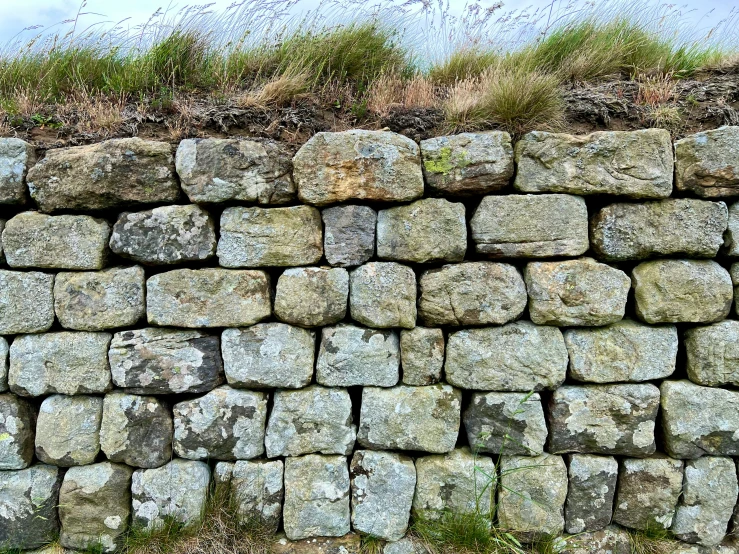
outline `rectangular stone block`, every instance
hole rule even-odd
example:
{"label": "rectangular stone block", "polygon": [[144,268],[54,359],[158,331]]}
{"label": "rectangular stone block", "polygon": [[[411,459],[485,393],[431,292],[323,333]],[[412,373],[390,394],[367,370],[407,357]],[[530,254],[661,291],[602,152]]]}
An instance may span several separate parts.
{"label": "rectangular stone block", "polygon": [[31,464],[34,454],[34,443],[36,420],[36,409],[26,400],[11,394],[0,394],[0,471],[19,470],[26,468]]}
{"label": "rectangular stone block", "polygon": [[316,327],[335,324],[344,319],[347,312],[349,289],[349,275],[346,269],[335,268],[306,267],[308,268],[291,268],[284,271],[278,279],[274,302],[275,316],[281,321],[303,327]]}
{"label": "rectangular stone block", "polygon": [[739,126],[724,126],[717,129],[709,130],[691,135],[675,142],[676,176],[676,186],[678,190],[690,191],[700,196],[709,198],[735,196],[739,188],[739,150],[736,145],[739,138]]}
{"label": "rectangular stone block", "polygon": [[261,525],[269,532],[276,533],[281,521],[284,492],[283,476],[284,472],[284,464],[282,460],[255,460],[251,461],[239,460],[234,463],[230,479],[230,496],[236,504],[238,518],[245,525]]}
{"label": "rectangular stone block", "polygon": [[6,392],[8,389],[8,359],[9,347],[7,341],[4,337],[0,337],[0,392]]}
{"label": "rectangular stone block", "polygon": [[54,319],[54,304],[53,295],[54,275],[38,272],[24,272],[0,270],[0,334],[6,335],[15,334],[44,332],[52,326]]}
{"label": "rectangular stone block", "polygon": [[100,451],[100,433],[103,405],[103,398],[92,396],[76,396],[54,395],[45,398],[40,407],[36,429],[36,456],[40,461],[62,467],[69,467],[94,463]]}
{"label": "rectangular stone block", "polygon": [[354,321],[367,326],[377,328],[390,328],[394,327],[413,328],[416,324],[416,275],[410,267],[394,262],[370,262],[351,271],[349,303],[351,316]]}
{"label": "rectangular stone block", "polygon": [[435,384],[441,380],[444,359],[445,343],[444,335],[442,329],[432,329],[421,327],[416,327],[410,330],[402,330],[400,334],[400,343],[402,374],[402,383],[408,385],[421,386]]}
{"label": "rectangular stone block", "polygon": [[567,533],[576,534],[595,531],[605,528],[611,521],[613,512],[613,501],[616,490],[618,467],[618,463],[613,457],[584,454],[574,454],[569,456],[568,471],[569,479],[567,500],[565,507],[565,526]]}
{"label": "rectangular stone block", "polygon": [[685,331],[684,336],[684,341],[687,358],[686,365],[687,373],[690,380],[698,384],[708,386],[739,385],[739,321],[724,320],[710,325],[692,328]]}
{"label": "rectangular stone block", "polygon": [[331,266],[348,267],[360,265],[372,258],[375,252],[375,238],[377,214],[372,208],[365,206],[346,205],[333,207],[322,210],[322,216],[324,227],[324,253],[327,261]]}
{"label": "rectangular stone block", "polygon": [[0,204],[10,204],[14,205],[23,204],[27,202],[26,181],[27,170],[35,164],[37,157],[33,146],[17,138],[1,138],[0,143]]}

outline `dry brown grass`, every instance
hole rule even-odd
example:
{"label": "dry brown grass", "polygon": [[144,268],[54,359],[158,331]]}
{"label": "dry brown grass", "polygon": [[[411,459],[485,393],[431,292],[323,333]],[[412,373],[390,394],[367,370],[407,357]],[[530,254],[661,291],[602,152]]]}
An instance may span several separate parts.
{"label": "dry brown grass", "polygon": [[385,73],[374,81],[367,92],[366,99],[367,107],[370,112],[386,117],[393,109],[400,107],[407,109],[430,108],[439,106],[441,102],[440,93],[431,78],[419,73],[410,78],[404,78],[394,73]]}

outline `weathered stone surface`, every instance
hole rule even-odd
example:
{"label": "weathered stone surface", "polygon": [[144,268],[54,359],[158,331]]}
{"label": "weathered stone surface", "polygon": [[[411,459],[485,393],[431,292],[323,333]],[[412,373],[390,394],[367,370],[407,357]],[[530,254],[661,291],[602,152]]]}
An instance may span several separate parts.
{"label": "weathered stone surface", "polygon": [[284,388],[293,389],[305,387],[312,381],[315,353],[315,332],[281,323],[263,323],[241,329],[225,329],[222,335],[222,353],[225,372],[229,385],[238,388]]}
{"label": "weathered stone surface", "polygon": [[325,454],[338,454],[347,455],[352,452],[356,436],[356,427],[352,422],[352,403],[348,392],[344,389],[326,388],[315,385],[298,390],[290,391],[277,390],[273,396],[273,405],[266,431],[265,445],[268,458],[283,456],[296,456],[318,452]]}
{"label": "weathered stone surface", "polygon": [[315,264],[321,259],[323,252],[322,226],[320,212],[315,208],[307,206],[265,209],[256,207],[251,208],[239,207],[227,208],[221,215],[219,240],[217,250],[220,265],[226,267],[301,266]]}
{"label": "weathered stone surface", "polygon": [[681,540],[706,546],[718,545],[724,538],[739,494],[736,468],[733,460],[729,458],[705,457],[686,462],[682,495],[676,511],[671,531]]}
{"label": "weathered stone surface", "polygon": [[24,272],[0,270],[0,334],[38,333],[48,330],[54,322],[54,306],[53,293],[54,275],[38,272]]}
{"label": "weathered stone surface", "polygon": [[350,533],[341,537],[318,537],[295,541],[292,541],[283,536],[279,537],[271,546],[272,550],[272,554],[361,554],[363,548],[361,535]]}
{"label": "weathered stone surface", "polygon": [[31,404],[27,401],[10,394],[1,394],[0,399],[0,470],[19,470],[28,467],[32,461],[34,452],[34,434],[36,422],[36,413]]}
{"label": "weathered stone surface", "polygon": [[227,386],[222,386],[199,398],[175,404],[173,408],[174,420],[174,449],[176,454],[183,458],[198,460],[230,460],[255,458],[264,453],[265,426],[267,415],[267,397],[265,393],[232,389]]}
{"label": "weathered stone surface", "polygon": [[618,489],[614,507],[613,522],[626,527],[642,530],[660,528],[669,529],[672,523],[676,505],[682,489],[683,481],[683,461],[660,455],[656,455],[650,458],[640,459],[626,458],[621,461],[618,479]]}
{"label": "weathered stone surface", "polygon": [[352,529],[386,540],[400,540],[407,530],[416,482],[416,470],[411,458],[394,453],[359,450],[354,453],[350,466],[351,486]]}
{"label": "weathered stone surface", "polygon": [[293,268],[285,270],[278,279],[274,304],[275,317],[285,322],[305,327],[313,327],[336,324],[346,316],[349,291],[349,276],[347,271],[341,267],[332,269],[313,267],[307,268]]}
{"label": "weathered stone surface", "polygon": [[9,347],[7,341],[4,337],[0,337],[0,392],[4,392],[8,390],[8,361]]}
{"label": "weathered stone surface", "polygon": [[346,458],[342,456],[324,456],[312,454],[302,457],[290,457],[285,459],[285,500],[283,510],[283,520],[285,533],[289,539],[295,540],[313,537],[343,536],[350,531],[350,481]]}
{"label": "weathered stone surface", "polygon": [[42,402],[37,420],[35,449],[37,458],[42,462],[64,467],[68,467],[89,464],[94,462],[100,450],[100,431],[104,398],[91,396],[72,396],[54,395],[48,397]]}
{"label": "weathered stone surface", "polygon": [[362,446],[372,449],[411,450],[439,453],[450,452],[455,446],[460,424],[461,392],[448,385],[439,384],[430,386],[416,387],[403,385],[388,389],[369,387],[363,388],[360,416],[360,423],[357,439]]}
{"label": "weathered stone surface", "polygon": [[591,242],[598,257],[610,261],[637,260],[653,257],[679,255],[703,258],[715,256],[724,242],[723,235],[728,223],[728,211],[724,202],[711,202],[693,199],[668,199],[656,202],[611,204],[598,212],[591,222]]}
{"label": "weathered stone surface", "polygon": [[406,537],[398,541],[384,543],[383,547],[382,554],[429,554],[428,549],[418,540],[410,537]]}
{"label": "weathered stone surface", "polygon": [[419,316],[428,326],[504,324],[517,318],[523,313],[527,303],[526,289],[520,272],[513,266],[508,264],[487,262],[467,262],[462,264],[445,265],[441,268],[424,272],[420,279],[420,297],[418,303]]}
{"label": "weathered stone surface", "polygon": [[421,386],[435,384],[441,380],[442,370],[444,361],[445,341],[443,331],[439,329],[433,329],[421,327],[416,327],[410,330],[401,330],[400,335],[400,343],[402,374],[402,382],[407,385]]}
{"label": "weathered stone surface", "polygon": [[10,359],[9,382],[11,391],[22,396],[42,396],[50,394],[64,394],[69,395],[95,393],[103,393],[111,388],[111,376],[108,359],[108,349],[111,342],[111,335],[107,333],[77,332],[57,332],[32,335],[17,336],[10,348]]}
{"label": "weathered stone surface", "polygon": [[163,402],[153,397],[133,395],[118,392],[114,392],[105,396],[103,403],[103,410],[100,434],[101,449],[110,461],[124,463],[130,466],[142,468],[155,468],[163,465],[172,458],[172,444],[173,422],[169,409]]}
{"label": "weathered stone surface", "polygon": [[35,147],[17,138],[1,138],[0,143],[0,204],[23,204],[27,201],[26,186],[26,175],[28,170],[36,161]]}
{"label": "weathered stone surface", "polygon": [[561,330],[555,327],[535,325],[528,321],[519,321],[498,327],[467,329],[451,333],[448,339],[445,372],[448,383],[465,389],[480,390],[529,392],[533,390],[554,389],[564,382],[566,375],[568,356]]}
{"label": "weathered stone surface", "polygon": [[186,526],[197,524],[200,520],[206,500],[210,481],[210,468],[205,462],[175,459],[163,466],[155,469],[141,469],[134,472],[131,486],[133,519],[132,524],[150,529],[163,525],[170,518]]}
{"label": "weathered stone surface", "polygon": [[110,247],[113,252],[123,257],[132,259],[144,264],[167,265],[208,259],[216,254],[216,238],[214,222],[208,212],[195,205],[174,205],[155,208],[149,211],[137,212],[123,212],[118,218],[113,228],[110,240]]}
{"label": "weathered stone surface", "polygon": [[28,171],[27,181],[31,196],[45,213],[66,209],[77,210],[97,210],[176,201],[180,195],[180,188],[175,178],[171,146],[164,142],[149,141],[138,138],[122,138],[89,145],[48,150],[45,157]]}
{"label": "weathered stone surface", "polygon": [[724,253],[729,256],[735,257],[739,256],[739,202],[735,202],[728,207],[728,226],[724,236],[725,241],[724,246]]}
{"label": "weathered stone surface", "polygon": [[291,176],[292,164],[289,154],[275,142],[232,139],[205,138],[207,139],[186,139],[180,142],[176,152],[175,165],[184,191],[192,203],[214,203],[235,200],[265,204],[282,204],[293,199],[296,193],[296,187]]}
{"label": "weathered stone surface", "polygon": [[662,423],[665,450],[671,457],[688,459],[697,458],[705,454],[717,456],[734,456],[739,455],[739,392],[711,387],[702,387],[685,380],[678,381],[664,381],[660,387],[661,391]]}
{"label": "weathered stone surface", "polygon": [[581,136],[534,131],[525,135],[517,143],[515,149],[515,159],[518,168],[514,185],[516,189],[525,192],[561,192],[577,194],[607,194],[627,196],[633,198],[666,198],[672,192],[673,160],[671,138],[668,131],[659,129],[643,129],[629,132],[607,131]]}
{"label": "weathered stone surface", "polygon": [[[284,495],[283,472],[283,462],[279,460],[268,461],[264,460],[246,461],[240,460],[235,462],[231,471],[230,481],[230,494],[237,507],[237,514],[241,522],[245,524],[252,524],[257,523],[275,534],[281,521],[282,505]],[[216,473],[219,467],[223,462],[216,467]]]}
{"label": "weathered stone surface", "polygon": [[676,186],[678,190],[687,190],[703,197],[716,197],[733,196],[739,194],[739,148],[737,144],[739,137],[739,126],[725,126],[718,129],[709,130],[691,135],[675,142],[676,173]]}
{"label": "weathered stone surface", "polygon": [[61,325],[65,328],[84,331],[96,331],[134,325],[145,315],[145,274],[143,268],[136,266],[131,267],[118,267],[92,272],[61,272],[56,275],[54,286],[54,309]]}
{"label": "weathered stone surface", "polygon": [[533,262],[526,265],[524,277],[529,297],[530,318],[535,323],[543,325],[574,326],[603,326],[623,319],[628,294],[631,284],[629,277],[622,271],[589,258],[556,262]]}
{"label": "weathered stone surface", "polygon": [[354,269],[350,274],[350,293],[349,300],[351,317],[360,324],[378,328],[401,327],[410,329],[416,326],[416,277],[412,269],[404,265],[393,262],[371,262]]}
{"label": "weathered stone surface", "polygon": [[464,260],[467,244],[467,233],[464,204],[454,203],[438,198],[427,198],[410,204],[379,211],[377,223],[377,256],[382,259],[422,263],[441,261],[456,262]]}
{"label": "weathered stone surface", "polygon": [[56,539],[59,528],[57,512],[59,489],[62,482],[62,476],[59,468],[42,464],[38,464],[23,470],[17,471],[0,471],[0,544],[3,548],[20,550],[38,548]]}
{"label": "weathered stone surface", "polygon": [[725,320],[710,325],[692,328],[685,331],[684,336],[684,341],[687,358],[686,367],[689,379],[699,385],[714,386],[730,385],[739,386],[739,321]]}
{"label": "weathered stone surface", "polygon": [[360,265],[372,258],[375,251],[375,235],[377,214],[372,208],[365,206],[347,205],[333,207],[322,210],[322,216],[324,227],[324,254],[329,264],[333,266],[348,267]]}
{"label": "weathered stone surface", "polygon": [[515,456],[503,456],[500,463],[501,471],[498,511],[499,524],[502,528],[520,533],[524,538],[531,539],[544,535],[558,535],[564,530],[564,507],[568,488],[567,469],[562,457],[545,453],[535,457]]}
{"label": "weathered stone surface", "polygon": [[575,534],[570,536],[564,536],[557,539],[556,546],[556,551],[560,554],[632,554],[632,542],[630,536],[626,530],[614,525],[611,525],[600,530]]}
{"label": "weathered stone surface", "polygon": [[494,257],[520,257],[535,258],[557,256],[579,256],[589,249],[588,234],[588,216],[585,201],[581,197],[558,194],[547,194],[543,195],[524,195],[488,196],[483,199],[471,220],[471,229],[477,252]]}
{"label": "weathered stone surface", "polygon": [[155,325],[185,327],[228,327],[249,326],[271,315],[271,306],[269,277],[264,271],[246,270],[228,270],[211,268],[195,270],[185,269],[170,271],[153,276],[147,280],[147,312],[148,322]]}
{"label": "weathered stone surface", "polygon": [[86,466],[70,468],[65,475],[59,495],[59,514],[62,530],[59,543],[66,548],[79,549],[96,548],[103,552],[115,552],[123,543],[123,534],[127,529],[130,514],[131,496],[130,488],[133,469],[124,465],[105,462]]}
{"label": "weathered stone surface", "polygon": [[605,385],[563,386],[555,391],[550,400],[548,415],[550,434],[549,452],[554,453],[573,452],[635,456],[651,455],[656,449],[654,431],[660,399],[660,390],[652,384],[618,384]]}
{"label": "weathered stone surface", "polygon": [[224,378],[218,337],[207,335],[199,331],[151,328],[116,333],[113,337],[109,352],[109,358],[113,382],[118,386],[133,394],[158,394],[199,393],[211,390],[223,382]]}
{"label": "weathered stone surface", "polygon": [[398,134],[384,131],[351,130],[331,133],[323,132],[318,133],[302,146],[293,159],[295,180],[297,184],[300,201],[319,206],[356,199],[371,201],[402,202],[413,200],[422,196],[424,189],[419,147],[413,140]]}
{"label": "weathered stone surface", "polygon": [[568,472],[569,477],[567,501],[565,507],[565,526],[567,533],[575,534],[579,533],[597,531],[606,527],[611,521],[613,510],[613,501],[616,489],[618,470],[618,463],[613,457],[597,456],[586,454],[574,454],[569,457]]}
{"label": "weathered stone surface", "polygon": [[606,327],[569,329],[564,332],[564,339],[569,355],[569,371],[572,378],[578,381],[601,383],[650,381],[667,377],[675,371],[678,346],[678,332],[674,326],[650,326],[630,320],[622,320]]}
{"label": "weathered stone surface", "polygon": [[476,451],[497,454],[534,456],[542,454],[547,435],[547,427],[539,393],[509,393],[491,392],[489,393],[473,393],[469,405],[462,416],[470,446]]}
{"label": "weathered stone surface", "polygon": [[649,262],[644,262],[635,267],[632,273],[637,315],[647,323],[682,322],[697,323],[711,323],[725,318],[729,313],[733,298],[732,282],[729,273],[715,261],[675,260],[658,260]]}

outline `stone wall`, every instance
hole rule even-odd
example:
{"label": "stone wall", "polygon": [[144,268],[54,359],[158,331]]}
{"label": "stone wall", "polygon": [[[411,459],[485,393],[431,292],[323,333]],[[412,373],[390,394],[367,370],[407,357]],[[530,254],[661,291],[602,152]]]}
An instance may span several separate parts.
{"label": "stone wall", "polygon": [[39,161],[33,148],[18,139],[0,139],[0,190],[3,262],[0,277],[0,546],[35,549],[59,534],[63,546],[76,550],[98,543],[113,552],[129,525],[153,527],[169,516],[186,524],[197,520],[213,481],[230,487],[245,520],[258,520],[291,540],[361,533],[391,541],[385,552],[399,554],[412,512],[426,516],[496,507],[495,524],[526,537],[577,533],[588,552],[623,551],[622,529],[668,528],[683,541],[713,547],[734,529],[739,445],[739,321],[730,318],[739,277],[739,202],[739,127],[725,127],[672,142],[668,131],[604,132],[582,137],[534,131],[513,145],[506,132],[463,134],[416,142],[395,133],[359,130],[317,134],[292,157],[276,143],[225,139],[184,140],[177,146],[134,138],[48,151]]}

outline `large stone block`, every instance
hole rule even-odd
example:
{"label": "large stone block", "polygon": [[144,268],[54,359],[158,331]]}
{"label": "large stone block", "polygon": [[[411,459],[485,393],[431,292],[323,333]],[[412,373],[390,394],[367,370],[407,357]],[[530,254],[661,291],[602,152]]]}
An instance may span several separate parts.
{"label": "large stone block", "polygon": [[524,275],[529,297],[530,318],[535,323],[543,325],[574,326],[603,326],[620,320],[624,317],[626,303],[631,284],[629,277],[622,271],[588,258],[558,262],[533,262],[526,265]]}
{"label": "large stone block", "polygon": [[336,324],[346,316],[349,291],[349,274],[344,268],[326,268],[310,267],[308,268],[293,268],[285,270],[278,279],[274,303],[275,316],[284,322],[305,327],[313,327]]}
{"label": "large stone block", "polygon": [[676,186],[678,190],[690,191],[702,197],[720,197],[737,195],[739,191],[739,149],[736,144],[739,139],[739,126],[725,126],[718,129],[709,130],[691,135],[675,142],[676,174]]}
{"label": "large stone block", "polygon": [[375,237],[377,214],[372,208],[366,206],[347,205],[328,208],[321,211],[324,227],[324,254],[329,264],[333,266],[348,267],[360,265],[372,258],[375,252]]}
{"label": "large stone block", "polygon": [[15,470],[20,470],[29,466],[33,460],[36,419],[35,409],[29,402],[10,394],[1,394],[0,399],[0,471]]}
{"label": "large stone block", "polygon": [[460,426],[461,392],[448,385],[439,384],[424,387],[400,386],[388,389],[369,387],[363,388],[360,416],[360,423],[357,439],[362,446],[372,449],[405,450],[413,450],[434,453],[449,453],[455,446]]}
{"label": "large stone block", "polygon": [[24,272],[0,270],[0,334],[36,333],[46,331],[52,326],[54,319],[54,304],[53,295],[54,275],[38,272]]}
{"label": "large stone block", "polygon": [[11,390],[15,393],[24,396],[43,396],[51,394],[73,395],[77,394],[104,393],[111,388],[111,374],[108,359],[108,350],[112,336],[108,333],[76,332],[57,332],[32,335],[17,336],[10,348],[10,359],[9,382]]}
{"label": "large stone block", "polygon": [[228,327],[249,326],[271,315],[271,308],[269,276],[264,271],[246,270],[229,270],[209,268],[197,270],[184,269],[171,271],[155,275],[147,280],[147,317],[150,324],[165,326],[192,327]]}
{"label": "large stone block", "polygon": [[432,329],[421,327],[416,327],[410,330],[402,330],[400,334],[400,343],[402,374],[402,382],[407,385],[421,386],[435,384],[441,380],[444,359],[445,343],[444,335],[442,329]]}
{"label": "large stone block", "polygon": [[323,238],[320,212],[315,208],[307,206],[265,209],[257,207],[229,207],[221,214],[220,231],[217,252],[220,266],[227,267],[301,266],[315,264],[320,260],[323,254]]}
{"label": "large stone block", "polygon": [[[235,503],[239,520],[246,525],[252,525],[256,524],[271,532],[276,533],[281,521],[284,486],[283,480],[284,464],[282,460],[259,460],[249,461],[239,460],[234,463],[229,476],[230,497]],[[220,468],[225,462],[220,462],[216,467],[216,474]]]}
{"label": "large stone block", "polygon": [[351,130],[342,132],[319,132],[302,146],[293,159],[295,180],[297,184],[299,197],[303,202],[320,206],[357,199],[370,201],[405,202],[421,197],[424,189],[419,147],[413,140],[401,135],[384,131]]}
{"label": "large stone block", "polygon": [[523,313],[528,300],[523,279],[519,271],[513,265],[489,262],[467,262],[458,264],[446,265],[439,269],[430,270],[423,273],[420,279],[420,297],[418,303],[419,316],[425,324],[430,326],[453,325],[484,325],[489,324],[500,325],[516,319]]}
{"label": "large stone block", "polygon": [[[610,525],[598,531],[578,533],[573,535],[558,537],[556,544],[558,554],[633,554],[631,535],[624,529],[615,525]],[[675,551],[669,554],[677,554]]]}
{"label": "large stone block", "polygon": [[670,196],[672,190],[673,162],[671,138],[668,131],[659,129],[644,129],[630,132],[608,131],[579,136],[536,131],[526,134],[515,146],[515,158],[518,168],[514,187],[523,192],[562,192],[576,194],[607,194],[627,196],[633,198],[664,198]]}
{"label": "large stone block", "polygon": [[613,511],[613,501],[616,489],[618,470],[618,463],[613,457],[597,456],[586,454],[574,454],[569,457],[568,472],[569,477],[568,492],[565,510],[566,532],[574,534],[596,531],[604,528],[611,522]]}
{"label": "large stone block", "polygon": [[452,333],[448,339],[445,367],[446,378],[449,383],[464,389],[480,390],[529,392],[533,390],[554,389],[565,381],[568,357],[561,331],[557,327],[535,325],[528,321],[520,321],[497,327],[466,329]]}
{"label": "large stone block", "polygon": [[729,313],[733,299],[732,281],[728,271],[714,261],[674,260],[659,260],[648,262],[644,262],[635,267],[632,273],[637,316],[648,323],[684,322],[689,323],[711,323],[725,318]]}
{"label": "large stone block", "polygon": [[726,385],[739,386],[739,321],[725,320],[710,325],[692,328],[685,331],[684,336],[685,351],[687,356],[686,365],[687,373],[690,380],[698,384],[708,386],[719,386]]}
{"label": "large stone block", "polygon": [[61,210],[99,210],[159,203],[173,203],[180,197],[180,188],[175,178],[171,147],[168,143],[143,140],[137,137],[110,140],[89,145],[48,150],[45,157],[28,171],[27,181],[31,196],[45,213]]}
{"label": "large stone block", "polygon": [[100,433],[103,405],[103,398],[91,396],[72,396],[54,395],[48,397],[42,402],[37,420],[35,449],[37,457],[40,461],[62,467],[86,465],[94,462],[100,450]]}
{"label": "large stone block", "polygon": [[271,546],[272,550],[271,554],[361,554],[363,548],[361,535],[350,533],[340,537],[317,537],[294,541],[288,539],[283,535],[278,535],[275,541]]}
{"label": "large stone block", "polygon": [[359,323],[370,327],[381,328],[397,327],[414,328],[416,323],[416,277],[412,269],[404,265],[393,262],[371,262],[354,269],[350,274],[350,293],[349,300],[351,317]]}
{"label": "large stone block", "polygon": [[23,204],[27,201],[26,186],[26,177],[28,169],[36,163],[35,147],[17,138],[1,138],[0,143],[0,204]]}

